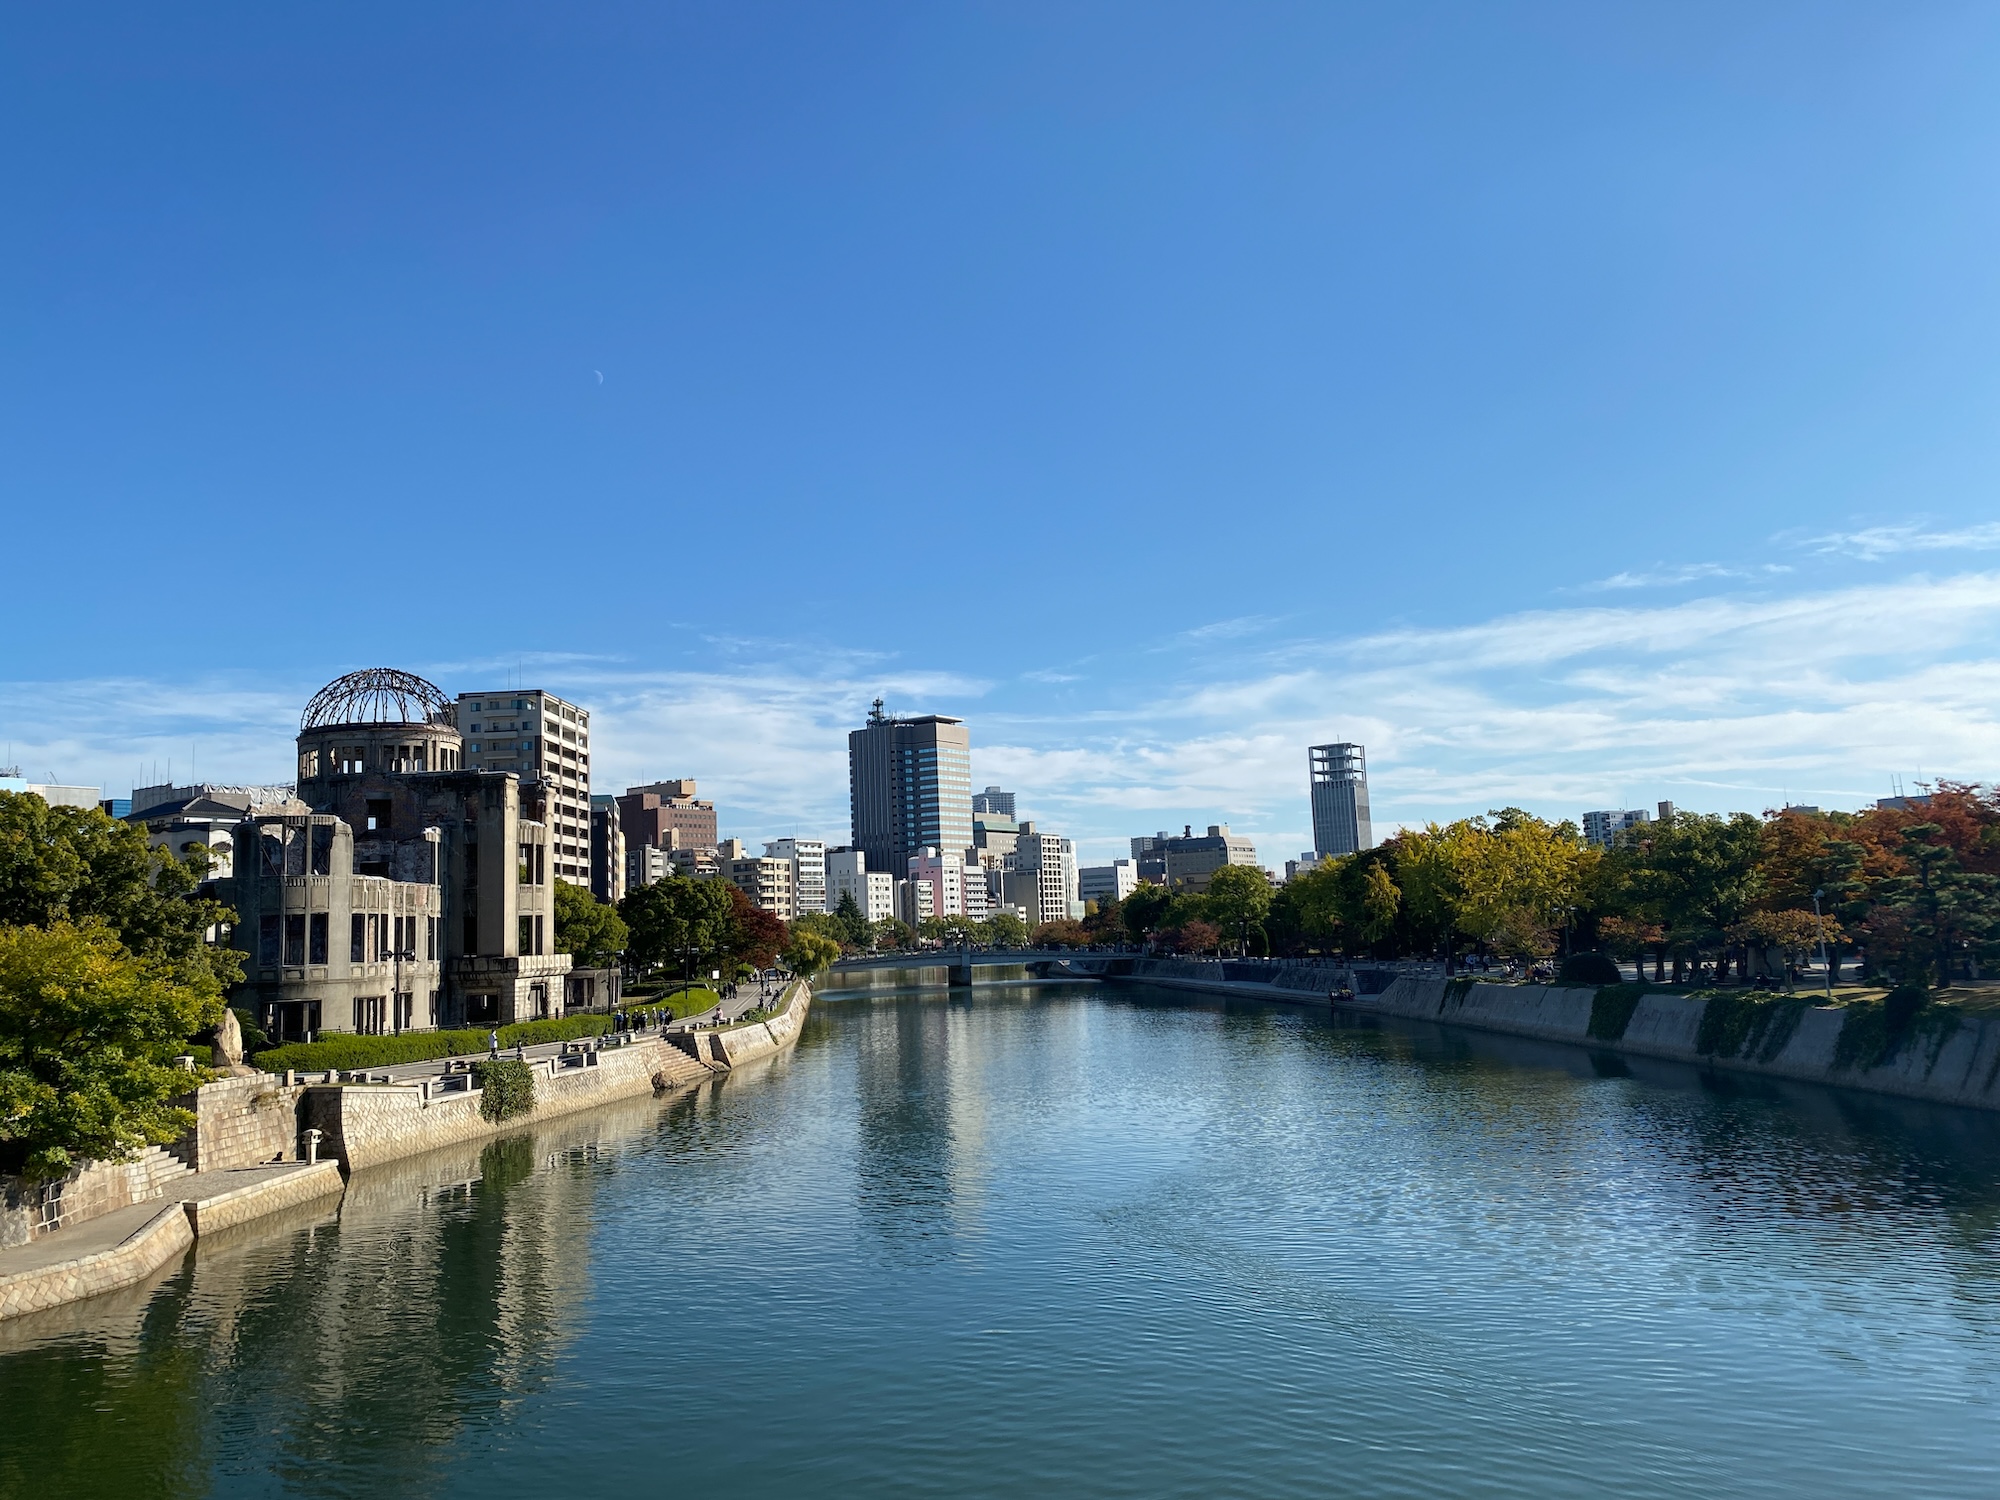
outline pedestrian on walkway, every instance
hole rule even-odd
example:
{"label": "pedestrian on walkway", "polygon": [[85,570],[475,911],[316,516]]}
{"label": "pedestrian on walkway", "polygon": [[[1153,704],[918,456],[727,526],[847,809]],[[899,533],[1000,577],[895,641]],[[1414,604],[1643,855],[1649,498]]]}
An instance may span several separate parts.
{"label": "pedestrian on walkway", "polygon": [[489,1054],[491,1058],[497,1059],[499,1054],[499,1040],[497,1028],[489,1030]]}

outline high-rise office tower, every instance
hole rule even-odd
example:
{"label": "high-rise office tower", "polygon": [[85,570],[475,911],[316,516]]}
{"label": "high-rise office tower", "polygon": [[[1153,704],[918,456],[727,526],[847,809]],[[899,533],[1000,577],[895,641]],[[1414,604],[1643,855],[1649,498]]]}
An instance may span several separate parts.
{"label": "high-rise office tower", "polygon": [[1312,815],[1316,851],[1323,856],[1348,855],[1373,846],[1364,749],[1360,744],[1341,742],[1309,747],[1309,764]]}
{"label": "high-rise office tower", "polygon": [[970,776],[969,731],[962,720],[934,715],[900,719],[886,715],[878,698],[864,727],[850,733],[851,846],[864,852],[869,870],[907,872],[909,857],[929,846],[961,860],[973,841]]}
{"label": "high-rise office tower", "polygon": [[508,689],[459,694],[455,707],[455,724],[464,741],[464,764],[467,769],[513,771],[527,784],[539,782],[545,789],[553,875],[574,884],[588,885],[591,874],[589,712],[542,690]]}
{"label": "high-rise office tower", "polygon": [[991,815],[1010,820],[1016,819],[1016,794],[994,786],[988,786],[983,792],[974,794],[972,798],[972,808],[974,816]]}

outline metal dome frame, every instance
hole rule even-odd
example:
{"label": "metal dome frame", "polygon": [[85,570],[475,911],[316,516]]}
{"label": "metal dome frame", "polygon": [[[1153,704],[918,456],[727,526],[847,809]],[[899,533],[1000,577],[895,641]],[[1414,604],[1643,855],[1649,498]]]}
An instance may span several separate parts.
{"label": "metal dome frame", "polygon": [[317,691],[305,706],[300,723],[301,731],[349,725],[374,724],[452,724],[453,702],[440,688],[415,674],[391,668],[372,668],[346,674]]}

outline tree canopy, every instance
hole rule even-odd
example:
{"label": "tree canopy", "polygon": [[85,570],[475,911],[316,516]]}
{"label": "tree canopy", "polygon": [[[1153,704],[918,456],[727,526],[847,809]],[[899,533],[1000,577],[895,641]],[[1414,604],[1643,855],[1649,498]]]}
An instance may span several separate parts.
{"label": "tree canopy", "polygon": [[554,891],[554,951],[571,954],[575,965],[583,967],[603,967],[616,963],[629,941],[628,927],[615,908],[598,901],[588,888],[557,879]]}

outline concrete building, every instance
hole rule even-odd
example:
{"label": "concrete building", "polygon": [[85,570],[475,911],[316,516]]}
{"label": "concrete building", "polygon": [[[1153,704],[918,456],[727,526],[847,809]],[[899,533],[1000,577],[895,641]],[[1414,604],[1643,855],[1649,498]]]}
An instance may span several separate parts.
{"label": "concrete building", "polygon": [[932,892],[929,910],[937,916],[961,916],[974,920],[983,919],[990,911],[991,901],[986,871],[979,863],[933,848],[926,848],[910,858],[908,879],[910,883],[927,882]]}
{"label": "concrete building", "polygon": [[306,705],[297,742],[301,813],[251,814],[237,824],[233,875],[215,888],[238,913],[239,944],[251,953],[238,995],[274,1039],[294,1040],[329,1031],[377,1032],[502,1024],[559,1014],[570,958],[553,952],[551,776],[542,760],[527,781],[513,771],[467,769],[453,702],[423,678],[375,668],[331,682]]}
{"label": "concrete building", "polygon": [[71,806],[83,808],[98,808],[102,800],[102,788],[49,783],[34,783],[23,778],[18,767],[0,768],[0,790],[20,794],[31,793],[39,797],[50,806]]}
{"label": "concrete building", "polygon": [[[648,845],[638,845],[626,849],[624,880],[627,891],[641,889],[678,872],[672,860],[672,852]],[[706,873],[710,875],[715,874],[711,858],[711,867]]]}
{"label": "concrete building", "polygon": [[209,851],[211,879],[231,877],[237,825],[252,813],[303,814],[310,810],[294,796],[294,788],[200,784],[186,787],[153,787],[136,789],[132,800],[140,810],[127,814],[124,820],[146,827],[150,846],[169,849],[178,858],[201,846]]}
{"label": "concrete building", "polygon": [[1132,859],[1114,861],[1107,865],[1080,868],[1078,872],[1078,896],[1085,902],[1121,901],[1138,886],[1138,864]]}
{"label": "concrete building", "polygon": [[765,842],[765,857],[786,859],[792,862],[796,912],[801,913],[827,911],[826,847],[824,841],[784,838]]}
{"label": "concrete building", "polygon": [[983,815],[991,815],[1011,822],[1017,819],[1016,794],[994,786],[989,786],[983,791],[972,796],[972,809],[975,819]]}
{"label": "concrete building", "polygon": [[896,880],[891,872],[868,869],[865,852],[856,849],[838,848],[827,852],[826,869],[828,911],[838,911],[842,895],[851,895],[857,907],[868,921],[877,922],[896,915]]}
{"label": "concrete building", "polygon": [[1286,860],[1285,871],[1285,881],[1289,882],[1301,874],[1309,872],[1327,861],[1317,851],[1305,851],[1295,860]]}
{"label": "concrete building", "polygon": [[671,873],[687,878],[705,879],[717,877],[721,872],[721,864],[717,849],[711,847],[677,848],[663,851]]}
{"label": "concrete building", "polygon": [[1168,831],[1162,830],[1154,835],[1132,837],[1131,842],[1131,856],[1141,882],[1165,887],[1167,883],[1166,860],[1166,846],[1172,836]]}
{"label": "concrete building", "polygon": [[742,840],[733,838],[721,842],[715,849],[716,873],[741,889],[754,905],[788,922],[796,915],[792,861],[785,859],[751,855]]}
{"label": "concrete building", "polygon": [[459,694],[454,720],[462,736],[466,769],[511,771],[526,783],[542,782],[541,803],[545,805],[554,878],[585,886],[590,878],[589,712],[544,690],[520,690]]}
{"label": "concrete building", "polygon": [[1615,846],[1619,834],[1628,829],[1651,822],[1651,814],[1643,810],[1616,809],[1587,811],[1581,818],[1582,834],[1585,842],[1607,850]]}
{"label": "concrete building", "polygon": [[1364,747],[1347,741],[1309,747],[1309,774],[1315,850],[1322,855],[1349,855],[1371,847],[1373,843]]}
{"label": "concrete building", "polygon": [[1256,845],[1241,834],[1232,834],[1227,822],[1211,822],[1205,834],[1196,834],[1193,828],[1183,828],[1178,838],[1163,833],[1156,853],[1160,858],[1160,883],[1172,890],[1208,890],[1208,877],[1227,864],[1256,864]]}
{"label": "concrete building", "polygon": [[969,732],[962,720],[934,715],[905,719],[888,717],[877,698],[865,727],[849,733],[852,847],[865,852],[870,868],[898,872],[906,870],[909,857],[927,846],[958,856],[973,845],[970,775]]}
{"label": "concrete building", "polygon": [[665,849],[714,849],[719,841],[715,804],[697,799],[694,779],[678,779],[631,787],[617,799],[620,822],[628,847],[643,845]]}
{"label": "concrete building", "polygon": [[590,889],[599,902],[614,905],[621,901],[628,887],[626,845],[615,798],[607,794],[591,796]]}
{"label": "concrete building", "polygon": [[1021,824],[1010,866],[1003,872],[1001,901],[1025,911],[1030,925],[1070,918],[1080,919],[1084,913],[1078,890],[1078,871],[1072,841],[1053,834],[1044,834],[1031,821]]}

